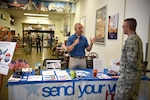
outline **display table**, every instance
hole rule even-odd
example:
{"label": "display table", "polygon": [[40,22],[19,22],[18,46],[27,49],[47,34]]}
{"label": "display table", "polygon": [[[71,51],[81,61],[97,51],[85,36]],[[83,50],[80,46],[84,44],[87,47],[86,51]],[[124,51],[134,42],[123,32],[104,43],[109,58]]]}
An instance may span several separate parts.
{"label": "display table", "polygon": [[[8,82],[9,98],[9,100],[113,100],[113,98],[115,94],[116,83],[117,79],[104,79],[88,77],[84,77],[84,78],[69,80],[62,80],[40,81],[24,81],[12,82]],[[141,80],[141,82],[138,100],[148,100],[148,82],[150,81],[146,77]],[[88,75],[91,76],[91,75],[92,74]]]}

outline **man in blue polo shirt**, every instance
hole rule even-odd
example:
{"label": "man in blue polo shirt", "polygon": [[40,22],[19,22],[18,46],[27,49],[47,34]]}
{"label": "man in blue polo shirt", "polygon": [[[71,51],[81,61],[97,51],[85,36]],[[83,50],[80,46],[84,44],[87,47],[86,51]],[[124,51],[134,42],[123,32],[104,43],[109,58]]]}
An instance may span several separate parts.
{"label": "man in blue polo shirt", "polygon": [[93,43],[94,43],[96,39],[95,37],[91,39],[90,37],[90,46],[88,43],[87,38],[82,35],[82,32],[83,28],[81,24],[80,23],[76,23],[74,27],[75,31],[75,33],[71,36],[68,38],[67,47],[67,53],[68,51],[70,56],[69,63],[69,69],[78,68],[86,68],[86,63],[85,52],[85,48],[88,52],[89,51],[92,49]]}

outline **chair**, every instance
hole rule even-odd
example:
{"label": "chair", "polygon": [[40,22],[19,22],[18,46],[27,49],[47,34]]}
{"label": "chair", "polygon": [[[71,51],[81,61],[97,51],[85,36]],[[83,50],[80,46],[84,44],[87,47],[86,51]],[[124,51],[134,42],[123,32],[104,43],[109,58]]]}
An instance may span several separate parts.
{"label": "chair", "polygon": [[150,71],[148,68],[147,70],[148,61],[144,61],[143,64],[145,68],[143,71],[143,76],[146,76],[146,73],[149,73]]}
{"label": "chair", "polygon": [[98,54],[94,52],[91,52],[87,55],[93,58],[98,58]]}
{"label": "chair", "polygon": [[94,52],[90,52],[86,58],[87,68],[93,68],[93,58],[98,58],[98,54]]}

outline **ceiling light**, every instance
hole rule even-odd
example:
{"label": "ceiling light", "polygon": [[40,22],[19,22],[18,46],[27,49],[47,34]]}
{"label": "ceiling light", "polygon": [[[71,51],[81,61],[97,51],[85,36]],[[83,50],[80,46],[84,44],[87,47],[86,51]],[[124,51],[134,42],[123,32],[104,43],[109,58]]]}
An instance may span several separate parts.
{"label": "ceiling light", "polygon": [[68,1],[69,2],[71,0],[61,0],[64,1]]}
{"label": "ceiling light", "polygon": [[49,19],[46,17],[31,17],[27,16],[28,19]]}
{"label": "ceiling light", "polygon": [[44,17],[48,17],[50,15],[46,14],[38,14],[28,13],[24,13],[24,15],[29,16],[37,16]]}
{"label": "ceiling light", "polygon": [[[46,1],[59,1],[60,3],[60,0],[43,0]],[[61,0],[61,2],[66,1],[68,2],[72,0]]]}

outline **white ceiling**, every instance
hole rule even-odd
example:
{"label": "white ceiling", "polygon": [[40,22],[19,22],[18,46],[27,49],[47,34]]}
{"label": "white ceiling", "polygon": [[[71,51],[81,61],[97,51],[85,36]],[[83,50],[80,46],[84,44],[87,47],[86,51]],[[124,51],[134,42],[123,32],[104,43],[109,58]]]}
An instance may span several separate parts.
{"label": "white ceiling", "polygon": [[60,19],[64,16],[65,16],[66,13],[60,12],[62,13],[58,12],[44,11],[36,11],[26,10],[12,9],[3,9],[3,10],[8,12],[12,17],[17,18],[26,18],[26,16],[24,16],[24,13],[32,13],[36,14],[34,13],[39,14],[47,14],[50,16],[48,18],[52,20],[55,20]]}

